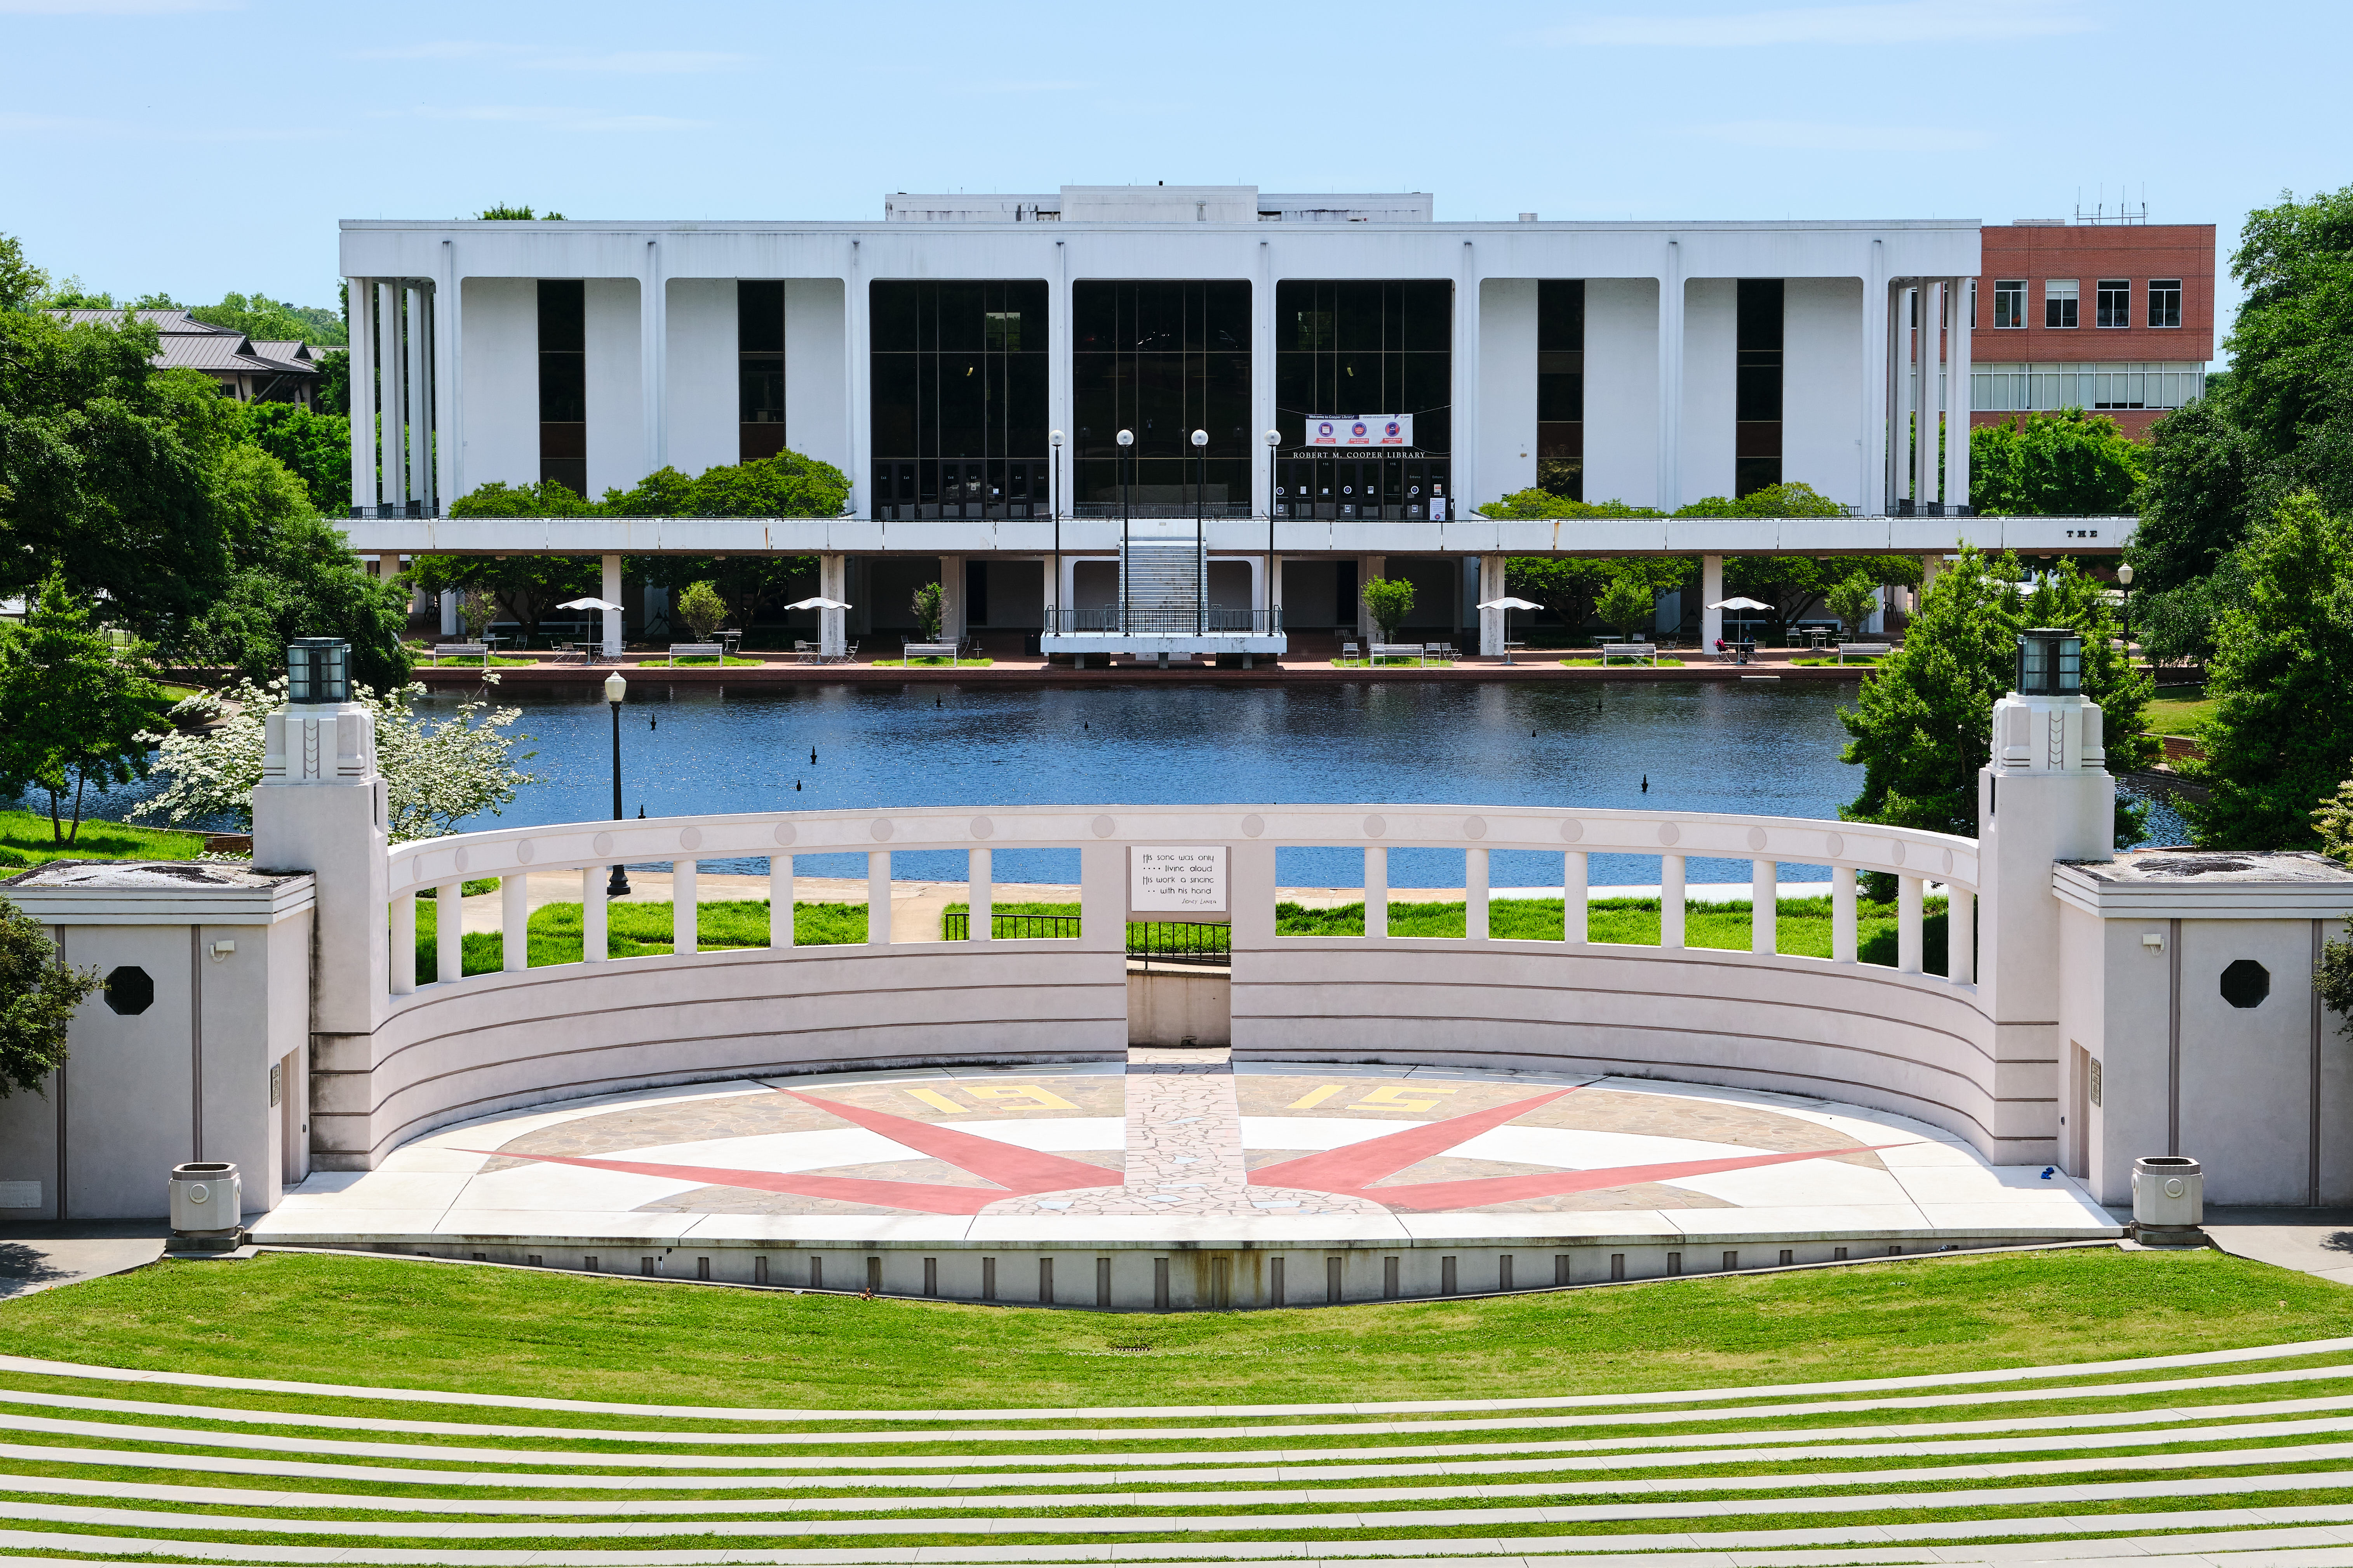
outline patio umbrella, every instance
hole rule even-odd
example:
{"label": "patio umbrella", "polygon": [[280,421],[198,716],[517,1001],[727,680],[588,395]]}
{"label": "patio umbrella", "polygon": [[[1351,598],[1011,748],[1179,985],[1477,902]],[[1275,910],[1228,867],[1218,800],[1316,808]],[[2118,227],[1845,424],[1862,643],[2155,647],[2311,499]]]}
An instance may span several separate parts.
{"label": "patio umbrella", "polygon": [[1735,597],[1726,600],[1708,605],[1706,608],[1717,610],[1730,609],[1742,610],[1771,610],[1772,605],[1746,597]]}
{"label": "patio umbrella", "polygon": [[814,596],[783,606],[789,610],[815,609],[822,611],[828,610],[846,610],[853,606],[844,602],[822,596]]}
{"label": "patio umbrella", "polygon": [[[1533,610],[1543,608],[1541,605],[1515,596],[1506,596],[1493,600],[1480,603],[1476,607],[1482,610],[1491,608],[1499,609],[1504,613],[1503,631],[1504,642],[1508,645],[1508,614],[1512,609]],[[1509,650],[1506,647],[1506,658],[1508,663]]]}
{"label": "patio umbrella", "polygon": [[571,610],[594,610],[617,616],[623,613],[623,605],[591,596],[585,596],[558,605],[558,608]]}

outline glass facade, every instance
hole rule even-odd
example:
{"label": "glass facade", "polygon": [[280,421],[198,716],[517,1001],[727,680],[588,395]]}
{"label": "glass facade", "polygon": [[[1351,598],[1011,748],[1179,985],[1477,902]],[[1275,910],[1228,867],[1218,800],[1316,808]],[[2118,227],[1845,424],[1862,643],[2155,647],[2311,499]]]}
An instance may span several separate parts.
{"label": "glass facade", "polygon": [[[1358,520],[1422,520],[1444,515],[1450,480],[1453,285],[1439,280],[1290,280],[1277,283],[1275,321],[1277,426],[1286,444],[1278,447],[1275,503],[1279,517]],[[1403,451],[1309,448],[1303,445],[1310,416],[1403,414],[1413,416],[1416,447]]]}
{"label": "glass facade", "polygon": [[[1079,281],[1072,286],[1072,423],[1074,427],[1073,500],[1090,512],[1116,511],[1123,500],[1141,513],[1192,514],[1198,503],[1214,513],[1248,513],[1252,479],[1250,284],[1246,281]],[[1122,428],[1134,432],[1135,443],[1124,458],[1115,437]],[[1208,445],[1198,454],[1189,440],[1196,428],[1208,434]]]}
{"label": "glass facade", "polygon": [[1583,455],[1585,284],[1582,279],[1538,281],[1538,330],[1536,477],[1538,489],[1573,500],[1583,500]]}
{"label": "glass facade", "polygon": [[1971,370],[1973,410],[1995,412],[2050,412],[2071,407],[2093,409],[2174,409],[2204,395],[2205,366],[2195,363],[2143,362],[2139,363],[1975,363]]}
{"label": "glass facade", "polygon": [[1736,280],[1736,448],[1735,491],[1736,498],[1783,482],[1784,280],[1744,279]]}
{"label": "glass facade", "polygon": [[877,281],[870,284],[873,517],[883,520],[1044,517],[1051,499],[1048,426],[1048,286],[1043,280]]}
{"label": "glass facade", "polygon": [[785,306],[784,283],[774,280],[739,280],[738,289],[739,416],[739,461],[749,461],[773,457],[786,447],[786,410]]}
{"label": "glass facade", "polygon": [[537,282],[540,459],[540,479],[556,479],[575,494],[585,496],[587,489],[585,431],[585,285],[580,279],[543,279]]}

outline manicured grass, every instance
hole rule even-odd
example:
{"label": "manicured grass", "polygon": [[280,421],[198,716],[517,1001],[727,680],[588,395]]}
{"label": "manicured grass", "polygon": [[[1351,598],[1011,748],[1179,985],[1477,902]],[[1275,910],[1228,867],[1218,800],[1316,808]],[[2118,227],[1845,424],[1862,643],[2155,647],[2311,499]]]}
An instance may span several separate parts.
{"label": "manicured grass", "polygon": [[638,667],[643,668],[704,667],[754,667],[761,666],[765,662],[757,658],[735,656],[727,656],[723,658],[708,657],[684,657],[672,659],[665,658],[659,665],[649,659]]}
{"label": "manicured grass", "polygon": [[[607,958],[615,959],[671,954],[673,950],[671,901],[607,903]],[[698,950],[768,946],[769,902],[764,900],[702,902],[696,908]],[[581,903],[553,903],[533,910],[527,924],[529,967],[582,963],[586,950]],[[864,905],[797,902],[795,906],[796,946],[861,943],[866,940],[866,912]],[[438,978],[438,899],[417,899],[417,967],[419,984]],[[462,937],[464,973],[468,975],[498,972],[503,968],[503,940],[498,931],[474,931]],[[467,894],[495,889],[495,881],[466,884]]]}
{"label": "manicured grass", "polygon": [[1455,661],[1435,658],[1421,661],[1401,658],[1388,660],[1377,666],[1364,659],[1349,660],[1335,658],[1329,661],[1333,667],[1349,668],[1452,668]]}
{"label": "manicured grass", "polygon": [[[916,1407],[1479,1397],[1898,1375],[2209,1350],[2353,1334],[2353,1293],[2320,1279],[2206,1250],[2179,1254],[2089,1250],[1907,1261],[1794,1275],[1704,1277],[1567,1294],[1239,1313],[1119,1314],[733,1291],[615,1279],[277,1253],[234,1264],[173,1262],[0,1303],[0,1352],[134,1368],[616,1401]],[[174,1389],[174,1400],[208,1401],[203,1390]]]}
{"label": "manicured grass", "polygon": [[[1662,931],[1659,900],[1601,899],[1588,903],[1588,940],[1599,943],[1657,946]],[[1824,897],[1778,900],[1776,931],[1778,952],[1828,959],[1831,952],[1831,901]],[[1688,947],[1747,951],[1751,944],[1751,901],[1736,900],[1720,903],[1686,902],[1685,942]],[[1565,913],[1561,900],[1497,900],[1489,904],[1490,936],[1500,940],[1562,941]],[[1388,932],[1396,937],[1461,938],[1466,935],[1466,906],[1461,902],[1390,902]],[[1277,932],[1285,936],[1363,936],[1366,908],[1362,902],[1316,910],[1287,902],[1278,905]],[[1875,936],[1895,931],[1895,906],[1858,900],[1858,945],[1867,949]],[[1923,902],[1926,912],[1942,911],[1946,900],[1933,898]]]}
{"label": "manicured grass", "polygon": [[[1604,662],[1599,658],[1567,658],[1556,661],[1563,666],[1576,668],[1602,668]],[[1686,661],[1680,658],[1662,655],[1657,658],[1654,662],[1656,667],[1683,667]],[[1648,668],[1650,666],[1627,658],[1606,668]]]}
{"label": "manicured grass", "polygon": [[1863,668],[1880,663],[1879,656],[1852,656],[1842,661],[1834,657],[1809,657],[1794,658],[1788,661],[1793,666],[1810,667],[1841,666],[1848,668]]}
{"label": "manicured grass", "polygon": [[45,813],[0,809],[0,868],[18,868],[63,859],[195,859],[204,851],[204,834],[157,828],[85,817],[72,844],[56,843],[49,817]]}
{"label": "manicured grass", "polygon": [[[924,657],[909,659],[877,659],[871,661],[871,668],[951,668],[951,661],[944,658]],[[983,657],[960,658],[954,661],[954,668],[987,668],[993,665],[993,659]]]}
{"label": "manicured grass", "polygon": [[2203,686],[2161,687],[2144,710],[2144,727],[2147,733],[2198,736],[2217,705],[2206,697]]}

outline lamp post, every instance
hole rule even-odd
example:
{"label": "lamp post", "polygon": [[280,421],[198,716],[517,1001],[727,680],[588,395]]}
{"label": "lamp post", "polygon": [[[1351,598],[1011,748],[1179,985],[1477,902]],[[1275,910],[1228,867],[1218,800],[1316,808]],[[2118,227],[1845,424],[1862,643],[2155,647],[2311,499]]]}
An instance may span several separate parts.
{"label": "lamp post", "polygon": [[2128,663],[2131,657],[2132,644],[2130,614],[2129,590],[2135,575],[2134,568],[2126,563],[2119,564],[2116,575],[2122,587],[2125,650]]}
{"label": "lamp post", "polygon": [[1196,553],[1197,592],[1196,637],[1202,636],[1205,630],[1206,603],[1206,556],[1205,535],[1206,484],[1206,447],[1208,438],[1205,429],[1196,428],[1189,437],[1197,456],[1197,550]]}
{"label": "lamp post", "polygon": [[1266,629],[1269,636],[1276,630],[1272,584],[1276,552],[1276,522],[1279,489],[1277,481],[1277,452],[1281,434],[1278,428],[1268,428],[1262,438],[1269,454],[1268,521],[1269,525],[1266,573],[1268,624]]}
{"label": "lamp post", "polygon": [[1049,434],[1051,450],[1051,510],[1053,531],[1052,584],[1048,609],[1048,632],[1051,634],[1060,629],[1058,624],[1060,618],[1060,504],[1061,449],[1065,442],[1062,430],[1055,429]]}
{"label": "lamp post", "polygon": [[[612,724],[612,752],[613,819],[623,819],[619,718],[628,683],[617,671],[604,681],[605,696],[610,707]],[[607,890],[607,898],[628,895],[631,890],[622,863],[612,865]]]}
{"label": "lamp post", "polygon": [[1132,466],[1132,452],[1135,438],[1132,429],[1123,428],[1117,432],[1115,439],[1120,450],[1121,491],[1123,512],[1123,531],[1120,563],[1121,595],[1121,633],[1127,632],[1130,604],[1127,563],[1131,515],[1129,489],[1129,469]]}

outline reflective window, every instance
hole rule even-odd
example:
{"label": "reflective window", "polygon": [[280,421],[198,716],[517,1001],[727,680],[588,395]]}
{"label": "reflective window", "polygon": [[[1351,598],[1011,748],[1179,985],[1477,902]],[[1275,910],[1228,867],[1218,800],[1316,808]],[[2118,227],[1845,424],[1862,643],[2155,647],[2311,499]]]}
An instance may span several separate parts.
{"label": "reflective window", "polygon": [[739,460],[747,461],[772,457],[786,448],[785,287],[780,280],[741,280],[738,284],[739,416]]}
{"label": "reflective window", "polygon": [[1043,516],[1050,498],[1047,418],[1047,285],[1041,280],[913,281],[879,280],[870,285],[873,515],[885,520]]}
{"label": "reflective window", "polygon": [[2095,324],[2101,328],[2128,328],[2131,324],[2131,283],[2129,279],[2102,279],[2097,283]]}
{"label": "reflective window", "polygon": [[2044,283],[2045,327],[2051,329],[2073,329],[2079,326],[2080,283],[2075,279],[2049,279]]}
{"label": "reflective window", "polygon": [[1743,496],[1781,482],[1785,283],[1779,279],[1742,279],[1736,284],[1736,450],[1735,495]]}
{"label": "reflective window", "polygon": [[2148,285],[2147,310],[2147,325],[2152,328],[2179,329],[2181,324],[2182,284],[2179,279],[2151,279]]}
{"label": "reflective window", "polygon": [[[1072,285],[1073,499],[1092,511],[1127,507],[1140,514],[1191,515],[1197,505],[1247,516],[1252,490],[1250,284],[1245,280],[1085,280]],[[1121,429],[1132,431],[1135,443],[1124,453],[1115,437]],[[1198,452],[1189,438],[1197,428],[1208,437]]]}
{"label": "reflective window", "polygon": [[540,479],[559,481],[575,494],[585,496],[587,489],[585,434],[585,285],[580,279],[542,279],[537,285],[540,448]]}
{"label": "reflective window", "polygon": [[2027,325],[2026,310],[2027,283],[2022,279],[1998,279],[1994,286],[1994,316],[1993,326],[1997,329],[2022,329]]}
{"label": "reflective window", "polygon": [[[1284,280],[1275,287],[1276,426],[1283,438],[1282,473],[1293,475],[1276,500],[1282,515],[1352,520],[1427,520],[1446,515],[1451,438],[1453,285],[1439,280]],[[1413,446],[1401,451],[1309,448],[1304,444],[1310,416],[1407,414],[1413,418]],[[1581,285],[1577,285],[1577,334],[1581,344]],[[1581,414],[1581,381],[1575,391]]]}
{"label": "reflective window", "polygon": [[1574,500],[1582,500],[1584,380],[1585,282],[1581,279],[1538,281],[1536,482],[1538,489]]}

